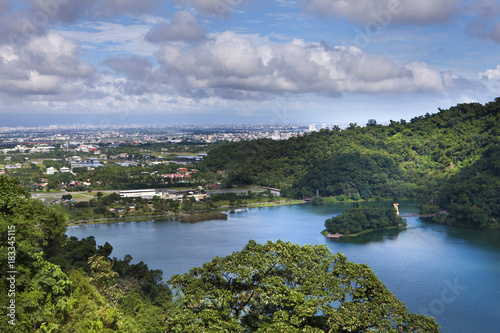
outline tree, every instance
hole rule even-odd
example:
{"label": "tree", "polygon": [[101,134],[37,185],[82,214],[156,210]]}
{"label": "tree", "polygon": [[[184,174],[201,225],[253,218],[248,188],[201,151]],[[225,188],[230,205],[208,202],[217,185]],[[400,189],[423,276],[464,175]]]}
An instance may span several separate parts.
{"label": "tree", "polygon": [[362,332],[369,330],[392,332],[440,332],[433,318],[409,313],[404,305],[384,286],[367,265],[349,262],[343,254],[332,255],[325,245],[299,245],[280,241],[261,244],[251,241],[241,250],[223,258],[218,257],[198,268],[194,268],[187,274],[173,276],[169,281],[182,296],[180,308],[169,309],[165,317],[167,332],[235,332]]}
{"label": "tree", "polygon": [[19,186],[19,181],[15,179],[11,179],[4,175],[0,175],[0,213],[12,214],[13,207],[20,201],[24,200],[29,198],[29,194]]}
{"label": "tree", "polygon": [[312,205],[323,205],[324,203],[324,198],[320,197],[314,197],[312,200]]}
{"label": "tree", "polygon": [[49,178],[47,182],[47,192],[51,190],[52,189],[58,189],[59,185],[59,183],[53,178]]}

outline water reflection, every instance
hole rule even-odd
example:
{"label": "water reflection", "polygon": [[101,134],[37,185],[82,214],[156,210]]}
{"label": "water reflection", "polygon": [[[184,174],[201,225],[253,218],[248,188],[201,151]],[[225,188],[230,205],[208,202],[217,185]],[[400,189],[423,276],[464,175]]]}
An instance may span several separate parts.
{"label": "water reflection", "polygon": [[338,239],[326,239],[330,242],[334,242],[354,244],[361,244],[359,245],[377,242],[383,242],[388,240],[397,241],[400,233],[405,231],[407,228],[393,228],[395,229],[376,230],[368,233],[353,237],[342,237]]}
{"label": "water reflection", "polygon": [[[350,261],[368,264],[386,286],[400,299],[404,302],[411,312],[423,313],[424,310],[435,316],[444,333],[476,332],[487,333],[497,332],[500,325],[500,231],[480,230],[445,226],[424,222],[418,217],[407,217],[407,228],[381,230],[351,238],[328,239],[320,234],[326,219],[339,214],[350,204],[327,204],[323,206],[302,205],[267,207],[229,214],[227,221],[209,221],[192,224],[186,224],[170,220],[159,220],[133,223],[87,225],[68,229],[68,236],[87,237],[94,234],[97,243],[101,245],[108,241],[114,248],[112,255],[122,259],[125,254],[131,254],[135,262],[144,261],[150,268],[163,270],[165,280],[172,275],[185,273],[192,267],[199,266],[217,256],[227,256],[233,251],[240,251],[252,238],[261,243],[279,239],[299,244],[326,244],[332,253],[343,252]],[[461,290],[452,303],[445,303],[445,307],[435,308],[442,300],[442,293],[450,282],[453,286],[455,280],[460,286],[467,286],[467,290]],[[401,214],[418,214],[415,203],[399,201]],[[393,201],[362,203],[374,207],[390,207]]]}

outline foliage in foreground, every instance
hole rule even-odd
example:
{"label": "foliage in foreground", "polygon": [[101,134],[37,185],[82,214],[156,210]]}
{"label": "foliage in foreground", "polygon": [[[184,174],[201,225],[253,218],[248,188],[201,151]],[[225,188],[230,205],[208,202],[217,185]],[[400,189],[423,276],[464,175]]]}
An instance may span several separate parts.
{"label": "foliage in foreground", "polygon": [[0,175],[0,263],[4,268],[0,274],[0,309],[0,332],[149,332],[164,332],[162,317],[171,297],[170,289],[161,282],[161,271],[149,270],[144,263],[130,265],[131,257],[127,257],[122,261],[115,258],[112,262],[108,257],[113,248],[108,244],[96,249],[95,239],[90,238],[79,241],[74,238],[66,239],[64,233],[66,229],[64,219],[61,214],[37,200],[31,199],[27,193],[18,186],[18,181]]}
{"label": "foliage in foreground", "polygon": [[198,268],[194,268],[187,274],[173,276],[169,281],[177,290],[179,307],[168,309],[166,316],[167,332],[363,332],[370,330],[381,332],[439,332],[438,326],[433,319],[425,316],[409,313],[404,305],[384,286],[367,265],[350,262],[341,254],[332,255],[325,245],[305,246],[279,241],[262,244],[251,241],[241,250],[223,258],[218,257]]}

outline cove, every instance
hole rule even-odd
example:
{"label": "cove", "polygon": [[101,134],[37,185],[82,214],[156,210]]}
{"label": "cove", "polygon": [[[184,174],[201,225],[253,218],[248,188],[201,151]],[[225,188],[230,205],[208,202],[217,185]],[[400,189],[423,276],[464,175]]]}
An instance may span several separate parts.
{"label": "cove", "polygon": [[[445,226],[428,223],[417,217],[406,217],[408,227],[401,231],[392,229],[379,231],[351,238],[327,239],[320,234],[327,218],[340,214],[349,204],[330,204],[322,206],[294,205],[248,209],[228,215],[228,220],[207,221],[193,224],[170,220],[163,220],[86,225],[67,228],[67,235],[80,238],[94,236],[98,244],[103,245],[107,240],[113,247],[112,256],[122,258],[126,254],[132,255],[135,262],[144,261],[150,268],[163,270],[165,280],[175,274],[185,273],[192,267],[199,266],[217,256],[225,256],[234,251],[239,251],[251,238],[261,243],[279,239],[299,244],[326,244],[332,253],[342,252],[353,262],[367,264],[396,297],[403,301],[411,312],[426,314],[434,317],[445,333],[481,333],[498,332],[500,325],[500,232],[496,230],[481,230]],[[418,210],[414,202],[400,201],[400,213],[406,215],[417,214]],[[392,202],[362,203],[377,206],[391,206]]]}

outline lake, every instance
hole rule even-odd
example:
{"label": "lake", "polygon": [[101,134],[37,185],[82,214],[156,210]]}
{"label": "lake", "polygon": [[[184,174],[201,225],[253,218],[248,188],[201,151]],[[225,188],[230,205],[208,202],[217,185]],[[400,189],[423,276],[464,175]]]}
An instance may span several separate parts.
{"label": "lake", "polygon": [[[320,234],[327,218],[340,214],[349,204],[331,204],[316,207],[308,204],[248,209],[228,215],[228,220],[208,221],[192,224],[169,220],[163,220],[87,225],[68,228],[67,235],[81,238],[93,235],[99,245],[109,242],[114,248],[112,255],[121,259],[127,254],[133,255],[133,262],[144,261],[151,269],[162,269],[166,281],[172,275],[187,272],[191,267],[199,266],[217,256],[227,256],[233,251],[239,251],[251,238],[261,243],[279,239],[299,244],[326,244],[333,253],[342,252],[350,261],[367,264],[396,297],[403,301],[411,312],[426,314],[434,317],[445,333],[484,333],[500,331],[500,231],[482,230],[444,226],[425,222],[417,217],[406,218],[408,225],[404,230],[389,230],[379,231],[353,238],[327,239]],[[400,201],[400,215],[419,213],[415,203],[410,201]],[[376,206],[391,206],[392,202],[363,203]]]}

